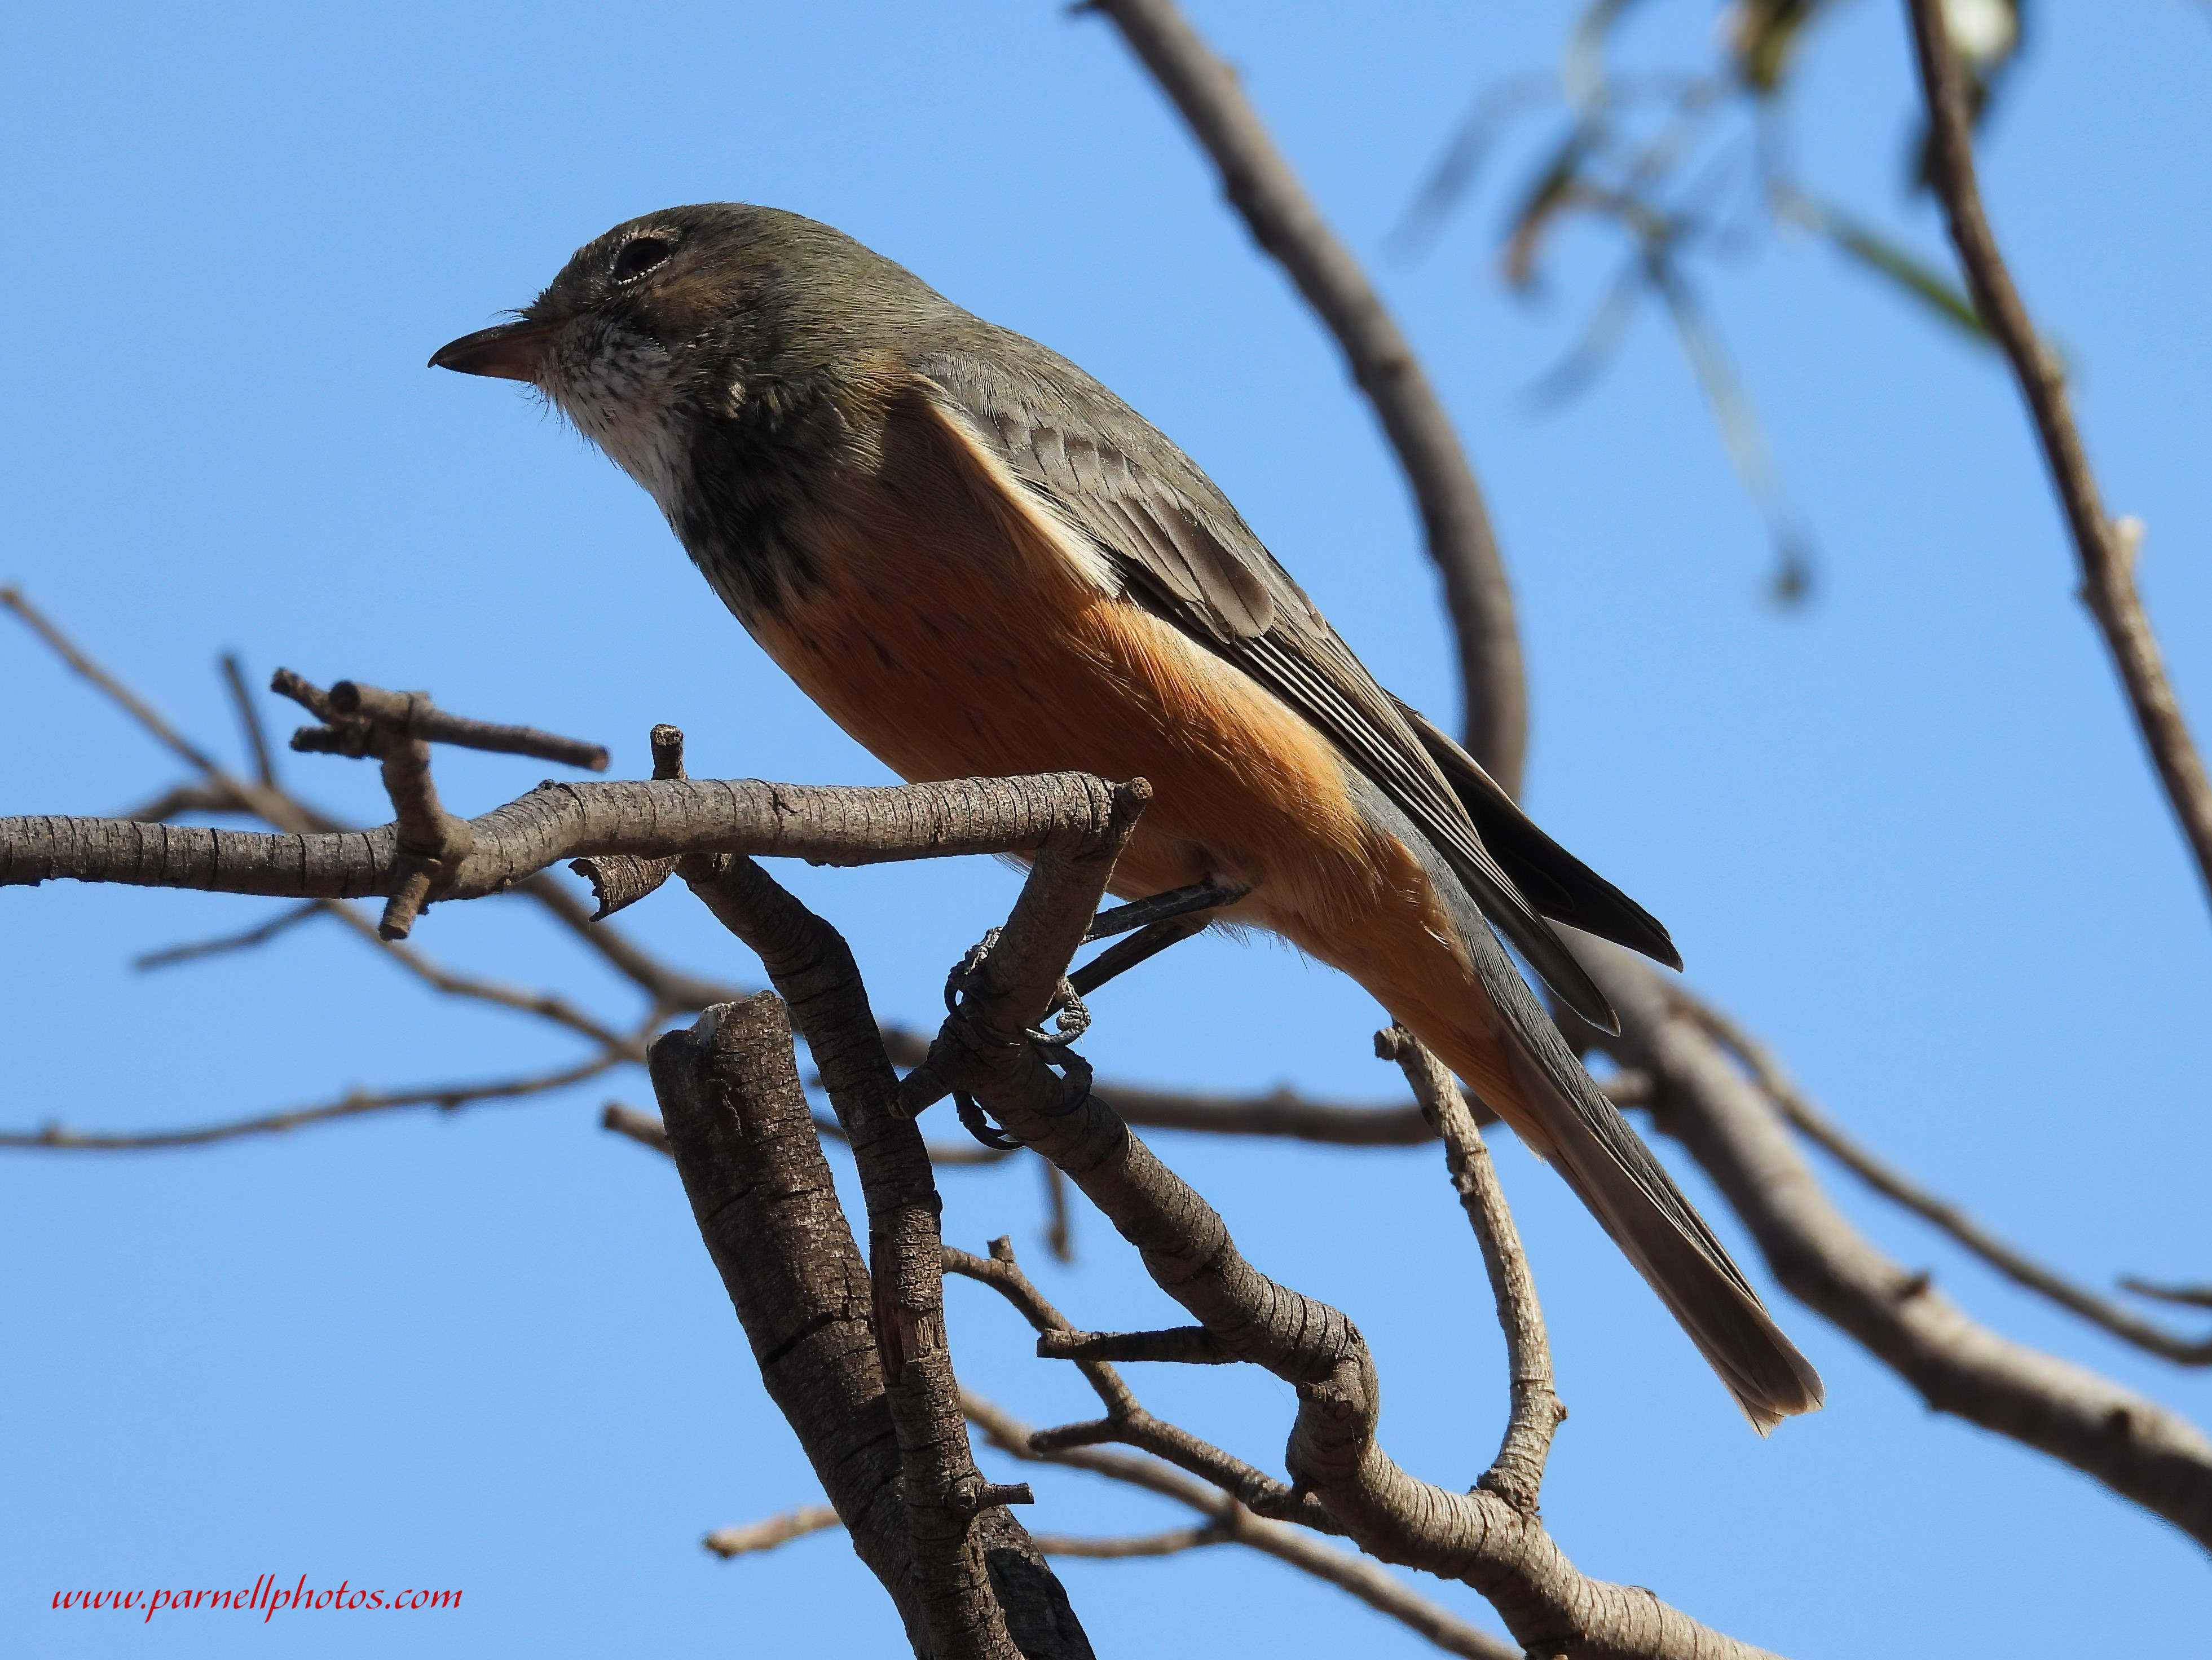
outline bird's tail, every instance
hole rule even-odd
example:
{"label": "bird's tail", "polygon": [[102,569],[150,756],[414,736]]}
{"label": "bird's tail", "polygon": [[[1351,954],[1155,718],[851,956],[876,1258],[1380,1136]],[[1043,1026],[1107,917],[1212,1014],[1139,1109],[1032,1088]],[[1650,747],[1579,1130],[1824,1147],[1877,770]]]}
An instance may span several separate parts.
{"label": "bird's tail", "polygon": [[1676,1318],[1762,1436],[1787,1416],[1814,1410],[1823,1403],[1823,1387],[1816,1372],[1777,1325],[1724,1248],[1649,1149],[1557,1039],[1555,1053],[1533,1052],[1516,1044],[1510,1060],[1520,1099],[1484,1097],[1510,1123],[1534,1122],[1558,1170]]}
{"label": "bird's tail", "polygon": [[1762,1436],[1787,1416],[1816,1409],[1824,1397],[1819,1375],[1780,1330],[1727,1251],[1647,1147],[1573,1057],[1492,942],[1490,947],[1527,1010],[1504,1008],[1503,1030],[1470,1033],[1463,1027],[1423,1031],[1425,1021],[1408,1021],[1417,1034],[1532,1147],[1551,1162],[1673,1314]]}
{"label": "bird's tail", "polygon": [[1443,901],[1464,950],[1464,961],[1437,939],[1396,941],[1383,960],[1342,964],[1559,1172],[1677,1319],[1761,1434],[1786,1417],[1818,1409],[1824,1396],[1820,1377],[1774,1323],[1753,1288],[1697,1211],[1577,1060],[1462,887],[1438,856],[1379,792],[1354,787],[1370,823],[1389,827],[1428,870],[1432,892]]}

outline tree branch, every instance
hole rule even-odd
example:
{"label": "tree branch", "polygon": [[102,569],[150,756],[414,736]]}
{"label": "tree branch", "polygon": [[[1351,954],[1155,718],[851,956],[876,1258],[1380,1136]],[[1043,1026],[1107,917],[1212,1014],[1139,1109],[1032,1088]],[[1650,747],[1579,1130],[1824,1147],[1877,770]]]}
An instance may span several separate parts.
{"label": "tree branch", "polygon": [[1398,1063],[1446,1144],[1448,1169],[1475,1235],[1493,1293],[1497,1318],[1506,1340],[1510,1384],[1510,1413],[1500,1450],[1478,1484],[1532,1516],[1538,1509],[1544,1469],[1553,1434],[1569,1414],[1555,1391],[1547,1332],[1529,1268],[1492,1159],[1469,1109],[1468,1098],[1442,1063],[1401,1026],[1376,1033],[1377,1057]]}
{"label": "tree branch", "polygon": [[1091,0],[1085,9],[1107,15],[1176,107],[1218,170],[1225,193],[1262,249],[1279,264],[1335,339],[1396,453],[1416,500],[1457,640],[1468,748],[1510,793],[1518,795],[1527,741],[1527,711],[1522,656],[1510,592],[1480,489],[1464,451],[1419,363],[1358,264],[1334,234],[1269,136],[1230,67],[1213,55],[1170,0]]}
{"label": "tree branch", "polygon": [[523,990],[449,971],[411,946],[384,938],[379,930],[343,901],[318,901],[345,925],[441,994],[482,1002],[533,1015],[586,1038],[607,1048],[621,1051],[625,1059],[643,1062],[644,1050],[641,1039],[616,1033],[553,994]]}
{"label": "tree branch", "polygon": [[1911,1182],[1864,1149],[1802,1094],[1771,1053],[1719,1011],[1698,1002],[1685,1002],[1684,1008],[1738,1057],[1788,1122],[1877,1192],[1926,1221],[2004,1275],[2121,1339],[2179,1365],[2212,1366],[2212,1338],[2192,1342],[2181,1338],[2075,1285],[1985,1231],[1958,1207]]}
{"label": "tree branch", "polygon": [[1020,1039],[1054,1004],[1066,964],[1110,873],[1110,859],[1039,859],[1009,919],[930,1051],[935,1084],[973,1095],[1009,1133],[1054,1161],[1135,1247],[1152,1279],[1239,1357],[1295,1385],[1299,1402],[1286,1458],[1298,1498],[1310,1492],[1370,1555],[1467,1581],[1487,1597],[1525,1648],[1545,1655],[1742,1659],[1759,1651],[1704,1627],[1644,1592],[1592,1580],[1578,1572],[1535,1518],[1491,1492],[1455,1493],[1418,1480],[1395,1463],[1376,1442],[1380,1383],[1364,1340],[1340,1311],[1270,1280],[1241,1257],[1221,1216],[1161,1163],[1064,1058],[1072,1081],[1048,1066],[1035,1043]]}
{"label": "tree branch", "polygon": [[276,789],[278,780],[264,726],[246,681],[241,664],[235,652],[226,652],[219,663],[255,766],[257,781],[264,787]]}
{"label": "tree branch", "polygon": [[0,1148],[81,1151],[143,1151],[202,1145],[257,1135],[281,1132],[342,1118],[408,1107],[433,1106],[447,1112],[479,1101],[518,1099],[562,1088],[599,1075],[629,1058],[624,1051],[605,1050],[568,1067],[496,1081],[423,1087],[393,1092],[351,1091],[334,1102],[201,1126],[140,1133],[80,1133],[53,1121],[33,1131],[0,1130]]}
{"label": "tree branch", "polygon": [[796,1071],[785,1008],[771,993],[708,1010],[693,1027],[665,1034],[652,1048],[652,1078],[677,1165],[705,1244],[743,1324],[769,1395],[791,1426],[860,1555],[894,1600],[916,1655],[928,1654],[902,1495],[898,1453],[872,1332],[871,1281],[846,1223]]}
{"label": "tree branch", "polygon": [[740,1554],[766,1552],[799,1537],[842,1525],[836,1509],[827,1506],[804,1506],[753,1524],[722,1529],[706,1535],[702,1542],[704,1548],[726,1560]]}
{"label": "tree branch", "polygon": [[[1116,787],[1080,773],[878,788],[774,785],[756,780],[549,783],[468,823],[472,845],[434,898],[464,899],[503,891],[559,860],[590,854],[749,853],[849,865],[975,853],[1042,851],[1057,844],[1082,845],[1102,833],[1119,798]],[[362,899],[392,894],[408,872],[395,824],[350,833],[276,834],[99,819],[43,816],[0,819],[0,885],[21,885],[61,878],[298,898]]]}
{"label": "tree branch", "polygon": [[144,953],[134,958],[131,966],[142,972],[258,947],[325,912],[327,901],[308,900],[285,909],[269,920],[241,931]]}
{"label": "tree branch", "polygon": [[936,1221],[942,1208],[919,1128],[895,1109],[899,1081],[884,1053],[862,980],[846,941],[748,859],[690,857],[677,870],[718,918],[758,954],[806,1040],[859,1168],[868,1214],[875,1332],[899,1454],[918,1599],[934,1660],[1010,1660],[1012,1656],[1089,1657],[1091,1651],[1061,1589],[1026,1534],[1002,1506],[1029,1496],[992,1487],[975,1468],[968,1445],[943,1315],[943,1249]]}
{"label": "tree branch", "polygon": [[[1182,1503],[1227,1528],[1231,1537],[1340,1585],[1454,1653],[1498,1660],[1517,1652],[1458,1620],[1375,1566],[1319,1543],[1297,1526],[1257,1518],[1240,1494],[1263,1495],[1278,1512],[1307,1526],[1340,1531],[1310,1497],[1297,1499],[1285,1488],[1182,1429],[1150,1415],[1110,1363],[1085,1360],[1075,1363],[1109,1413],[1115,1438],[1153,1451],[1170,1463],[1054,1439],[1052,1432],[1033,1432],[973,1391],[963,1391],[963,1410],[992,1445],[1018,1458],[1086,1469]],[[1007,1239],[993,1240],[988,1259],[946,1247],[945,1269],[988,1285],[1008,1300],[1040,1334],[1068,1331],[1071,1325],[1022,1272]]]}
{"label": "tree branch", "polygon": [[1116,1082],[1110,1090],[1125,1118],[1133,1124],[1229,1136],[1273,1136],[1346,1147],[1418,1146],[1435,1140],[1437,1133],[1415,1103],[1386,1106],[1356,1106],[1308,1100],[1286,1088],[1252,1098],[1188,1094]]}
{"label": "tree branch", "polygon": [[1668,982],[1621,950],[1590,942],[1578,954],[1621,1018],[1621,1035],[1598,1040],[1608,1053],[1655,1078],[1655,1124],[1680,1142],[1711,1176],[1758,1241],[1771,1269],[1792,1293],[1844,1328],[1920,1392],[1930,1406],[2023,1442],[2080,1469],[2212,1547],[2212,1443],[2185,1419],[2086,1369],[2009,1341],[1972,1320],[1930,1287],[1927,1274],[1908,1272],[1860,1235],[1826,1198],[1777,1112]]}
{"label": "tree branch", "polygon": [[2083,597],[2102,634],[2170,804],[2191,848],[2208,899],[2212,899],[2212,784],[2163,666],[2159,647],[2133,579],[2142,529],[2139,520],[2106,518],[2096,480],[2072,414],[2062,367],[2041,341],[2002,257],[1984,209],[1977,180],[1964,75],[1944,27],[1942,0],[1905,0],[1929,118],[1930,177],[1976,306],[2008,360],[2026,403],[2077,554]]}

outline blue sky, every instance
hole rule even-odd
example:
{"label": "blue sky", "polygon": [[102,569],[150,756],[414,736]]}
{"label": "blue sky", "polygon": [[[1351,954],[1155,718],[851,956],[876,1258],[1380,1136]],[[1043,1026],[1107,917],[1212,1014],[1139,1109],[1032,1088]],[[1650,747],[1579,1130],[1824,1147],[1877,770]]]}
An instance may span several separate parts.
{"label": "blue sky", "polygon": [[[258,674],[429,687],[447,708],[601,738],[641,775],[656,721],[690,733],[694,774],[875,782],[885,772],[819,717],[743,639],[673,546],[648,500],[582,442],[509,388],[422,367],[439,343],[527,300],[574,245],[659,206],[718,198],[769,202],[838,224],[992,318],[1082,361],[1176,438],[1237,501],[1380,677],[1448,718],[1446,643],[1402,488],[1328,342],[1226,213],[1209,173],[1109,31],[1048,4],[15,9],[0,69],[12,393],[0,404],[0,568],[185,727],[233,746],[214,655],[234,648]],[[1814,603],[1779,613],[1760,597],[1771,556],[1674,341],[1650,317],[1594,390],[1534,414],[1524,390],[1569,348],[1613,257],[1570,233],[1545,299],[1504,297],[1494,273],[1504,186],[1536,130],[1510,142],[1476,197],[1419,258],[1391,255],[1389,230],[1476,92],[1554,62],[1573,9],[1413,3],[1192,9],[1398,309],[1491,493],[1526,633],[1535,714],[1527,799],[1560,837],[1672,927],[1696,983],[1774,1045],[1840,1119],[1974,1215],[2088,1281],[2208,1275],[2202,1176],[2212,1146],[2190,1035],[2212,998],[2212,924],[2084,613],[2072,562],[2010,384],[1995,365],[1801,236],[1759,245],[1707,285],[1820,554]],[[208,1617],[63,1616],[55,1590],[254,1579],[466,1588],[464,1610],[405,1627],[423,1654],[879,1653],[896,1645],[887,1603],[833,1535],[724,1565],[700,1534],[817,1496],[763,1393],[671,1169],[594,1126],[610,1095],[643,1105],[642,1080],[622,1076],[526,1105],[392,1116],[200,1154],[0,1160],[9,1365],[0,1373],[0,1646],[24,1654],[385,1654],[369,1615],[277,1616],[248,1640]],[[2179,1653],[2200,1644],[2211,1598],[2199,1549],[2094,1482],[1951,1420],[1778,1293],[1782,1320],[1824,1370],[1831,1405],[1758,1443],[1686,1343],[1559,1184],[1516,1148],[1499,1156],[1530,1247],[1571,1417],[1553,1463],[1547,1520],[1588,1572],[1650,1586],[1735,1634],[1797,1655]],[[2110,504],[2148,524],[2142,581],[2187,706],[2212,724],[2212,506],[2205,493],[2212,21],[2182,0],[2037,8],[2033,46],[1990,136],[1990,209],[2031,304],[2077,377],[2078,406]],[[74,887],[1,892],[0,1119],[152,1128],[252,1112],[372,1087],[557,1064],[556,1033],[434,998],[334,930],[307,929],[258,954],[135,974],[134,953],[252,924],[263,902]],[[1159,1137],[1248,1254],[1358,1319],[1382,1366],[1386,1444],[1445,1483],[1470,1482],[1495,1448],[1503,1366],[1479,1265],[1432,1149],[1362,1154]],[[1103,1074],[1390,1097],[1356,986],[1268,945],[1207,940],[1103,996],[1087,1051]],[[1427,1651],[1379,1616],[1284,1569],[1221,1552],[1064,1575],[1101,1653]],[[1802,171],[1832,196],[1932,255],[1938,227],[1899,187],[1912,96],[1899,8],[1859,0],[1822,27],[1790,124]],[[115,811],[173,781],[167,760],[23,635],[0,632],[0,813]],[[927,1020],[945,966],[1000,914],[1016,879],[994,863],[781,875],[848,931],[880,1009]],[[1037,1245],[1035,1172],[944,1175],[949,1239],[1011,1233],[1054,1298],[1098,1328],[1158,1323],[1165,1304],[1098,1216],[1063,1270]],[[2132,1354],[2043,1308],[1837,1178],[1857,1219],[1971,1312],[2212,1420],[2212,1384]],[[434,912],[417,941],[456,966],[635,1005],[519,906]],[[1034,1423],[1084,1411],[1004,1312],[965,1286],[950,1293],[962,1376]],[[1212,1371],[1137,1380],[1155,1409],[1258,1461],[1279,1459],[1288,1391],[1269,1379]],[[1032,1521],[1065,1531],[1172,1525],[1173,1512],[1048,1472]],[[633,913],[641,936],[733,979],[756,966],[675,894]],[[1624,44],[1631,62],[1697,61],[1713,11],[1698,0],[1647,7]],[[368,770],[314,756],[288,760],[303,792],[362,820],[382,815]],[[441,759],[449,802],[477,811],[530,786],[540,765]]]}

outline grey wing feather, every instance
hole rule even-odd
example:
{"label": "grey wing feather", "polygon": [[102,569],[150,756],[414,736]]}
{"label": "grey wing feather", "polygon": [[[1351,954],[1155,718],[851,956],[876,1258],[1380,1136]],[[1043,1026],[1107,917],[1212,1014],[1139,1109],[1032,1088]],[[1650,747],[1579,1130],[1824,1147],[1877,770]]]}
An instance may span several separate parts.
{"label": "grey wing feather", "polygon": [[984,438],[995,439],[1013,473],[1109,555],[1135,599],[1251,676],[1328,736],[1351,763],[1388,795],[1443,856],[1484,914],[1565,1002],[1601,1030],[1617,1031],[1617,1021],[1602,994],[1496,858],[1417,732],[1212,483],[1174,445],[1082,370],[1020,336],[990,329],[988,373],[968,353],[944,352],[916,365]]}
{"label": "grey wing feather", "polygon": [[1394,699],[1401,713],[1447,779],[1498,863],[1540,915],[1635,950],[1678,971],[1683,964],[1666,928],[1635,901],[1563,848],[1523,813],[1510,795],[1455,742],[1417,711]]}
{"label": "grey wing feather", "polygon": [[[1543,1118],[1560,1173],[1677,1319],[1762,1435],[1786,1416],[1818,1409],[1824,1396],[1820,1377],[1773,1320],[1727,1251],[1650,1151],[1590,1078],[1476,916],[1455,906],[1455,920],[1484,987],[1518,1040],[1512,1047],[1522,1086],[1552,1104]],[[1395,803],[1369,799],[1362,809],[1382,822],[1398,815]],[[1401,835],[1424,861],[1439,857],[1407,824]]]}

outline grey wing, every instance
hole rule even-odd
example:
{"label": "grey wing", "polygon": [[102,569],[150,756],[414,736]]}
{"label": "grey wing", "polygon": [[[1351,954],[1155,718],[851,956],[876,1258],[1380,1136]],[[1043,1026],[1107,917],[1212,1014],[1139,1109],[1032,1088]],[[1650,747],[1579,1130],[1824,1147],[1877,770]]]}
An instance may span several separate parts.
{"label": "grey wing", "polygon": [[1627,947],[1677,970],[1684,966],[1666,928],[1633,900],[1567,851],[1538,827],[1464,749],[1417,711],[1394,698],[1399,712],[1440,768],[1487,846],[1517,887],[1542,916]]}
{"label": "grey wing", "polygon": [[917,366],[1028,487],[1108,555],[1133,598],[1252,676],[1330,737],[1346,759],[1389,797],[1446,859],[1481,912],[1567,1004],[1602,1031],[1619,1029],[1603,995],[1485,845],[1464,806],[1404,716],[1217,489],[1176,447],[1084,372],[1019,336],[992,330],[990,373],[963,354],[943,354]]}

